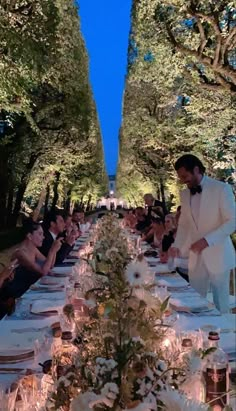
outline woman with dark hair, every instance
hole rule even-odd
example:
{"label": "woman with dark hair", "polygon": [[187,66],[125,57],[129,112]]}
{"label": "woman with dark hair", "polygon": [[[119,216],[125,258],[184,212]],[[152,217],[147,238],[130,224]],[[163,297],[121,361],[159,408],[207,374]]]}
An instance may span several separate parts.
{"label": "woman with dark hair", "polygon": [[21,266],[30,270],[42,276],[47,274],[53,266],[54,266],[57,252],[60,248],[62,239],[57,239],[54,241],[47,257],[44,256],[39,250],[42,244],[44,237],[44,233],[41,224],[33,221],[29,220],[24,223],[23,229],[24,231],[24,239],[18,249],[16,249],[13,255],[13,259],[16,258]]}
{"label": "woman with dark hair", "polygon": [[15,251],[11,259],[17,259],[19,264],[15,271],[14,279],[1,288],[0,299],[6,299],[10,297],[18,298],[27,291],[27,289],[41,277],[47,274],[54,265],[57,251],[61,248],[61,239],[55,240],[51,248],[47,257],[43,256],[38,249],[42,244],[44,236],[41,224],[35,222],[31,220],[27,220],[24,224],[23,228],[24,232],[24,240]]}

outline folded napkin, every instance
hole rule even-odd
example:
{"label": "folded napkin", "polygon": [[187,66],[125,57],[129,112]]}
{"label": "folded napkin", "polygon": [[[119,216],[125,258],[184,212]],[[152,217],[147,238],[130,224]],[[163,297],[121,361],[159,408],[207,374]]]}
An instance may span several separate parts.
{"label": "folded napkin", "polygon": [[18,350],[23,351],[23,350],[27,351],[31,350],[34,346],[35,337],[35,333],[30,330],[25,329],[25,332],[21,334],[12,332],[12,330],[8,330],[4,335],[2,334],[0,338],[1,342],[0,346],[0,350],[1,354],[0,355],[4,355],[5,352],[10,351]]}
{"label": "folded napkin", "polygon": [[73,264],[78,262],[79,258],[77,257],[78,258],[74,257],[70,257],[64,260],[65,263],[69,263]]}
{"label": "folded napkin", "polygon": [[181,288],[187,286],[188,284],[184,279],[179,276],[173,275],[169,275],[171,276],[157,276],[156,278],[156,282],[165,281],[164,285],[165,285],[168,287],[175,287],[175,288],[179,287]]}
{"label": "folded napkin", "polygon": [[55,311],[59,312],[61,310],[65,303],[64,299],[62,300],[58,300],[54,301],[48,300],[36,301],[32,304],[31,311],[33,313],[39,313]]}
{"label": "folded napkin", "polygon": [[155,268],[156,273],[160,274],[163,273],[169,273],[172,271],[169,268],[167,263],[161,264],[162,263],[158,263]]}
{"label": "folded napkin", "polygon": [[[185,331],[199,330],[201,327],[209,325],[209,326],[216,327],[223,331],[227,329],[232,329],[236,326],[234,322],[234,327],[232,327],[232,323],[226,319],[223,315],[221,316],[200,316],[202,315],[196,316],[191,316],[182,315],[182,313],[176,323],[177,328],[182,330]],[[230,334],[225,334],[226,336]],[[236,339],[236,335],[235,333],[235,337]]]}
{"label": "folded napkin", "polygon": [[157,257],[147,256],[146,258],[145,256],[145,261],[146,259],[147,263],[153,264],[152,263],[158,264],[160,261],[161,260]]}
{"label": "folded napkin", "polygon": [[50,292],[52,293],[46,292],[42,290],[42,291],[35,293],[37,292],[29,292],[25,294],[24,295],[24,299],[27,299],[31,301],[38,300],[46,299],[47,301],[49,298],[49,294],[51,297],[54,301],[58,300],[62,300],[65,299],[65,292],[60,290],[61,291]]}
{"label": "folded napkin", "polygon": [[53,272],[51,273],[62,274],[70,274],[72,271],[73,266],[64,266],[62,267],[54,267],[51,271]]}
{"label": "folded napkin", "polygon": [[177,310],[184,310],[194,312],[209,310],[209,306],[208,302],[204,299],[200,299],[202,298],[197,296],[194,299],[193,296],[185,297],[183,295],[183,298],[175,298],[171,297],[170,299],[170,303],[173,308]]}

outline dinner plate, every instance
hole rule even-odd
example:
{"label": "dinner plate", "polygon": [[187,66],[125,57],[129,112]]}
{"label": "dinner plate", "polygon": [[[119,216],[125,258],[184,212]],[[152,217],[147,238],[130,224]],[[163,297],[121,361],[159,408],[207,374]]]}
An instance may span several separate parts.
{"label": "dinner plate", "polygon": [[38,316],[41,316],[48,317],[57,315],[59,313],[55,310],[51,310],[53,311],[49,311],[35,312],[31,311],[31,314]]}
{"label": "dinner plate", "polygon": [[13,363],[22,362],[26,360],[30,359],[34,357],[34,350],[30,349],[9,349],[11,350],[0,351],[0,364],[6,364]]}

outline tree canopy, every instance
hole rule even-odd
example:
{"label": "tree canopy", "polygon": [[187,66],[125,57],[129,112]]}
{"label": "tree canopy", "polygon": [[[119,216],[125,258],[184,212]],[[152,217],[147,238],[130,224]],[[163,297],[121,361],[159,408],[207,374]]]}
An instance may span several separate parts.
{"label": "tree canopy", "polygon": [[35,206],[47,179],[47,204],[70,208],[73,196],[73,203],[81,201],[81,189],[85,200],[95,203],[101,194],[107,191],[107,177],[105,169],[100,127],[93,95],[89,81],[87,53],[80,29],[80,22],[77,8],[72,0],[55,0],[19,1],[0,2],[0,79],[1,83],[0,100],[0,180],[0,227],[15,223],[24,198],[30,205]]}
{"label": "tree canopy", "polygon": [[[211,175],[235,182],[234,155],[236,144],[235,128],[236,102],[234,82],[236,73],[235,58],[235,43],[236,9],[230,2],[219,1],[137,0],[133,2],[132,23],[128,54],[128,69],[123,108],[122,137],[120,141],[120,153],[118,173],[118,186],[121,192],[125,192],[123,182],[129,166],[129,181],[135,180],[137,172],[146,180],[152,184],[154,194],[162,195],[165,201],[165,193],[172,194],[177,205],[175,176],[172,163],[184,152],[193,152],[203,159]],[[216,18],[220,32],[216,36]],[[203,34],[202,29],[205,33],[206,41],[202,44]]]}

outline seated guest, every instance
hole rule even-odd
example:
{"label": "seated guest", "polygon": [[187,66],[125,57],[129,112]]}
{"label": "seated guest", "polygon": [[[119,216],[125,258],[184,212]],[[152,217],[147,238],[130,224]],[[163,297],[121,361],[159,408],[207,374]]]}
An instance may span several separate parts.
{"label": "seated guest", "polygon": [[153,239],[153,245],[158,248],[161,248],[162,244],[162,241],[165,230],[165,227],[163,221],[159,218],[154,218],[153,216],[152,220],[153,234],[154,234]]}
{"label": "seated guest", "polygon": [[[50,250],[53,243],[57,238],[62,237],[63,239],[63,232],[65,228],[65,223],[63,218],[59,210],[50,211],[46,217],[44,227],[44,239],[42,245],[39,250],[46,258],[48,255]],[[68,255],[72,249],[75,242],[75,237],[73,233],[68,234],[62,242],[60,249],[57,251],[56,256],[55,264],[59,264],[63,262],[63,261]]]}
{"label": "seated guest", "polygon": [[48,273],[53,266],[56,258],[56,254],[61,246],[61,240],[56,240],[49,251],[47,258],[39,252],[38,247],[41,247],[44,237],[43,230],[40,224],[32,221],[33,220],[27,220],[24,225],[24,240],[15,251],[12,257],[17,259],[19,264],[16,268],[14,278],[11,282],[6,283],[2,288],[0,298],[5,300],[10,297],[14,298],[18,298],[26,292],[30,286],[36,282],[39,278]]}
{"label": "seated guest", "polygon": [[132,229],[134,229],[136,225],[137,221],[134,210],[130,209],[132,210],[127,210],[125,213],[124,221],[125,225],[126,226]]}
{"label": "seated guest", "polygon": [[72,222],[77,224],[80,231],[83,232],[87,231],[90,228],[91,222],[85,219],[85,214],[83,210],[81,209],[76,209],[73,211],[72,218]]}
{"label": "seated guest", "polygon": [[145,209],[142,207],[137,207],[135,210],[136,223],[135,228],[138,232],[142,233],[150,227],[150,222],[145,213]]}
{"label": "seated guest", "polygon": [[149,242],[151,244],[155,247],[160,248],[161,244],[161,241],[165,230],[164,225],[162,220],[156,216],[155,217],[151,217],[151,224],[146,232],[142,237],[142,240],[145,241]]}
{"label": "seated guest", "polygon": [[176,222],[175,217],[173,214],[169,214],[165,216],[165,232],[163,236],[162,243],[162,250],[163,252],[167,252],[168,250],[174,242],[176,233]]}
{"label": "seated guest", "polygon": [[163,203],[160,201],[154,198],[152,194],[148,193],[144,195],[144,199],[145,205],[147,208],[147,216],[151,221],[151,217],[152,211],[159,217],[163,220],[164,216]]}
{"label": "seated guest", "polygon": [[85,220],[85,215],[84,211],[80,208],[76,209],[74,209],[72,215],[72,222],[78,225],[79,230],[80,228],[80,224],[83,224]]}
{"label": "seated guest", "polygon": [[72,215],[70,214],[65,214],[63,218],[64,218],[65,227],[64,231],[66,235],[69,235],[71,232],[73,228],[72,217]]}
{"label": "seated guest", "polygon": [[75,237],[75,239],[78,239],[80,237],[81,233],[78,227],[78,225],[72,222],[72,226],[71,235],[72,233]]}
{"label": "seated guest", "polygon": [[25,222],[23,227],[24,231],[24,239],[20,246],[15,250],[13,257],[17,258],[20,266],[32,271],[36,273],[40,276],[46,275],[54,265],[55,263],[57,253],[61,247],[62,239],[57,239],[53,241],[48,253],[46,257],[38,250],[42,246],[44,239],[44,233],[41,224],[33,221],[29,220]]}

